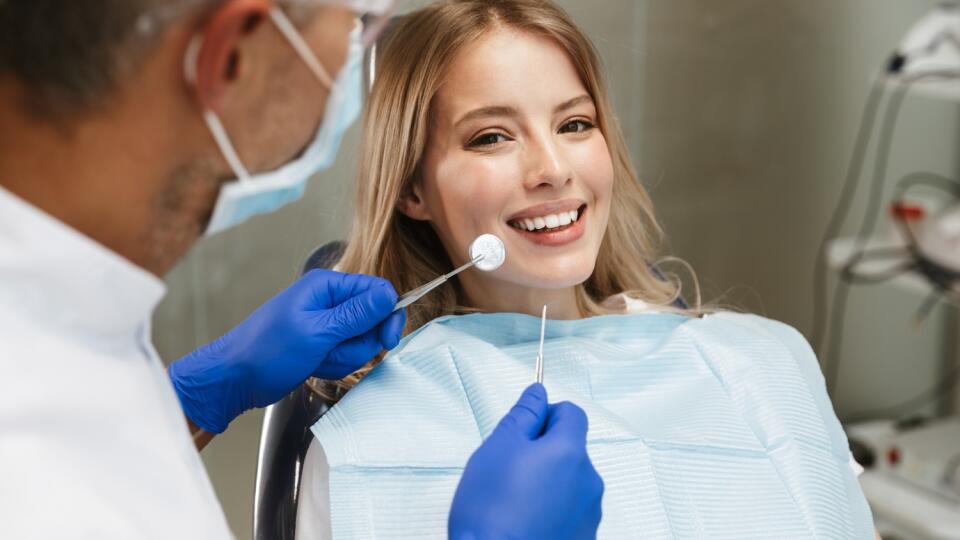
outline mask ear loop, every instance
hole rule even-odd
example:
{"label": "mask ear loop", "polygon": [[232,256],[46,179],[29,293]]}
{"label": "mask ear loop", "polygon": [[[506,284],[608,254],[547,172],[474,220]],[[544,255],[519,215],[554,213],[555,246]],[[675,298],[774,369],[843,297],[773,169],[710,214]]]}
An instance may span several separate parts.
{"label": "mask ear loop", "polygon": [[[204,108],[202,115],[216,143],[231,169],[241,183],[248,183],[251,179],[250,174],[243,164],[224,127],[217,114],[209,108]],[[195,35],[188,46],[185,56],[185,62],[184,67],[186,80],[190,85],[195,87],[197,82],[197,67],[200,51],[203,41],[201,35]]]}
{"label": "mask ear loop", "polygon": [[324,86],[327,90],[331,90],[333,86],[333,81],[329,74],[324,68],[310,48],[288,18],[279,7],[275,6],[271,8],[269,13],[271,20],[277,28],[311,71]]}
{"label": "mask ear loop", "polygon": [[[329,75],[297,30],[283,12],[275,5],[270,11],[270,19],[319,81],[330,91],[333,86],[333,82]],[[215,141],[228,164],[242,184],[250,182],[251,176],[243,164],[218,115],[207,107],[202,115]],[[195,87],[197,80],[197,69],[199,54],[203,42],[201,35],[196,35],[191,41],[186,52],[184,69],[187,82]]]}

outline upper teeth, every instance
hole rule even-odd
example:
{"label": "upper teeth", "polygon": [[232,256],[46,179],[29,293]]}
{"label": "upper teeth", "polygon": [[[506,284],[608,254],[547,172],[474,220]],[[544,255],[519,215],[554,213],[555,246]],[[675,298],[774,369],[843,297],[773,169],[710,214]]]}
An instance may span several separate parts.
{"label": "upper teeth", "polygon": [[518,228],[524,229],[531,231],[547,228],[555,228],[568,225],[578,219],[579,215],[579,210],[571,210],[571,211],[531,218],[524,218],[513,220],[512,225]]}

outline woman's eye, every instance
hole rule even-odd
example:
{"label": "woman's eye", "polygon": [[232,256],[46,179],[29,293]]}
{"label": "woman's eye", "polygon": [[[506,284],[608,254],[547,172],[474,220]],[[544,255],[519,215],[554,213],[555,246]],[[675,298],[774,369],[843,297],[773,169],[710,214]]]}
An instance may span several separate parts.
{"label": "woman's eye", "polygon": [[594,128],[595,126],[592,122],[582,119],[576,119],[578,120],[573,120],[563,125],[560,130],[561,133],[579,133],[587,131]]}
{"label": "woman's eye", "polygon": [[498,133],[486,133],[475,138],[468,143],[468,147],[476,147],[491,146],[509,140],[505,135]]}

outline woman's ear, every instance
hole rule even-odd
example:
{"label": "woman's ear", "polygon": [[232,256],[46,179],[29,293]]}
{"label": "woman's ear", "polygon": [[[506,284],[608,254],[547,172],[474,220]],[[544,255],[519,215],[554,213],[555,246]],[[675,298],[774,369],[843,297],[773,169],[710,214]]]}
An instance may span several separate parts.
{"label": "woman's ear", "polygon": [[428,221],[432,219],[428,208],[424,200],[419,182],[417,182],[401,196],[397,204],[397,209],[403,214],[412,219],[420,221]]}

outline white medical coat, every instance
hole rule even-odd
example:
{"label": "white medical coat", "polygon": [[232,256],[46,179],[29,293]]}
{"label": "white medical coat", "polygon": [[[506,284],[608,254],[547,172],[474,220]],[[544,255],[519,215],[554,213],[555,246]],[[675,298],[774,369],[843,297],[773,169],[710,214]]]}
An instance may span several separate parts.
{"label": "white medical coat", "polygon": [[149,338],[152,311],[166,292],[161,280],[0,188],[0,539],[220,539],[232,537],[204,467],[190,437],[176,397]]}

